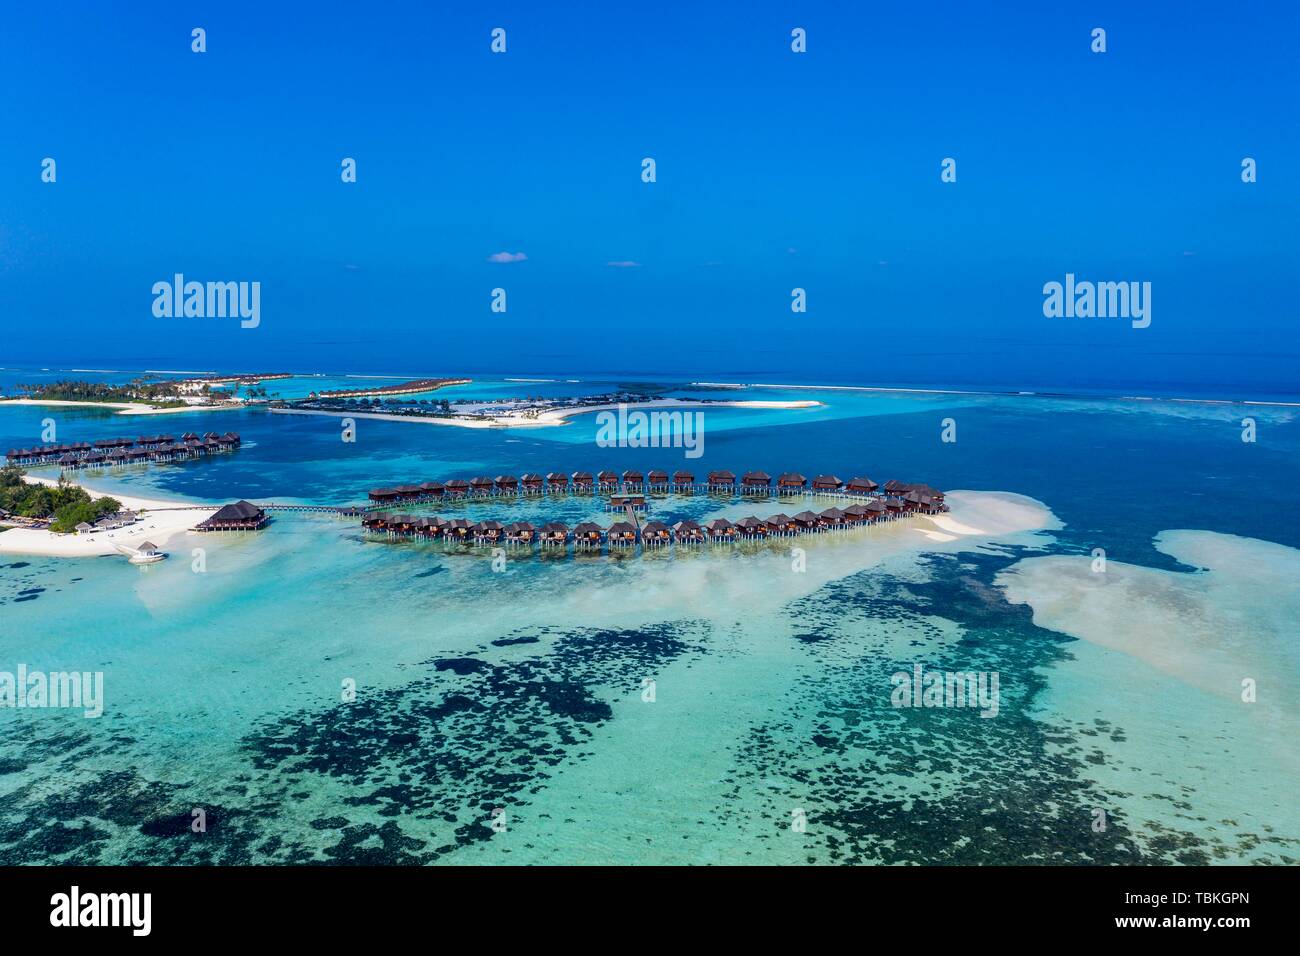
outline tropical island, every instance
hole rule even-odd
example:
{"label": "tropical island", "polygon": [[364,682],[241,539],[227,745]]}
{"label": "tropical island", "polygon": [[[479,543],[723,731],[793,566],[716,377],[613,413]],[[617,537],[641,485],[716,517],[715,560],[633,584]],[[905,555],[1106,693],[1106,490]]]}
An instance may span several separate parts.
{"label": "tropical island", "polygon": [[272,413],[344,416],[409,421],[473,428],[509,427],[545,427],[566,425],[571,416],[635,405],[642,408],[680,408],[732,407],[774,409],[801,409],[822,406],[822,402],[810,400],[786,401],[735,400],[667,397],[661,393],[622,390],[598,394],[558,398],[530,397],[524,398],[432,400],[400,399],[389,397],[345,398],[333,393],[313,394],[304,400],[271,402],[268,407]]}
{"label": "tropical island", "polygon": [[[246,400],[268,399],[266,388],[257,384],[266,379],[292,377],[291,373],[274,373],[268,375],[205,376],[196,378],[172,379],[153,376],[138,376],[123,384],[114,384],[70,379],[47,383],[19,384],[13,387],[14,395],[0,400],[9,404],[101,406],[118,409],[120,414],[131,415],[240,408]],[[235,392],[213,387],[219,384],[245,388],[245,398],[237,398]]]}

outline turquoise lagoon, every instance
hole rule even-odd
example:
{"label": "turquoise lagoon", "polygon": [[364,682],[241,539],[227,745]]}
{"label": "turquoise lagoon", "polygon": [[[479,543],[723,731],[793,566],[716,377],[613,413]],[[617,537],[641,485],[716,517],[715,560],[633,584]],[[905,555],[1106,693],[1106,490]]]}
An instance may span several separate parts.
{"label": "turquoise lagoon", "polygon": [[[173,499],[356,502],[374,485],[481,474],[666,467],[823,471],[1023,495],[1041,527],[936,541],[908,524],[804,542],[806,571],[794,572],[788,544],[630,557],[512,557],[498,574],[488,553],[452,554],[434,546],[370,540],[349,520],[281,514],[262,534],[175,538],[170,561],[139,569],[120,559],[4,558],[0,571],[0,669],[103,670],[107,710],[97,721],[72,711],[0,710],[0,857],[5,863],[1118,863],[1288,863],[1300,858],[1296,603],[1300,430],[1291,407],[1011,395],[763,389],[716,392],[660,381],[665,394],[747,399],[815,398],[825,406],[801,410],[706,409],[704,457],[688,461],[680,449],[600,449],[592,414],[562,428],[485,431],[361,419],[355,444],[340,441],[338,419],[244,411],[124,418],[93,409],[0,407],[2,446],[37,442],[43,417],[55,417],[61,440],[215,428],[241,431],[244,449],[218,459],[85,477],[93,487]],[[928,669],[998,671],[1000,711],[893,708],[890,675],[920,662]],[[695,498],[655,498],[650,516],[667,519],[791,511],[793,503]],[[506,505],[457,505],[475,516],[609,520],[595,500]],[[463,397],[592,393],[637,382],[477,381]],[[1244,704],[1236,688],[1243,677],[1257,680],[1258,700]],[[1100,582],[1087,570],[1098,547],[1111,565]],[[1244,416],[1257,419],[1258,441],[1239,440]],[[939,441],[946,418],[956,420],[957,442]],[[194,572],[192,547],[205,548],[205,572]],[[194,809],[203,808],[207,832],[191,831]]]}

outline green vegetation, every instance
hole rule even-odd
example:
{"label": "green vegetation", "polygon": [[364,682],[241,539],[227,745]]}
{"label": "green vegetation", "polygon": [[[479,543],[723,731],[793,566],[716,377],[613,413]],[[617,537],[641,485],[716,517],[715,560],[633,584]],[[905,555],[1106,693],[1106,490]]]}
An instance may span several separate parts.
{"label": "green vegetation", "polygon": [[84,489],[61,481],[54,487],[23,482],[24,470],[14,465],[7,465],[0,469],[0,508],[14,515],[29,518],[52,518],[50,530],[56,532],[70,532],[82,521],[91,523],[104,516],[121,510],[120,502],[110,497],[92,498]]}
{"label": "green vegetation", "polygon": [[[31,385],[18,385],[15,390],[28,398],[61,401],[120,403],[131,402],[151,404],[160,407],[178,407],[186,404],[175,381],[138,378],[121,385],[71,380]],[[207,385],[200,389],[200,394],[207,394]]]}

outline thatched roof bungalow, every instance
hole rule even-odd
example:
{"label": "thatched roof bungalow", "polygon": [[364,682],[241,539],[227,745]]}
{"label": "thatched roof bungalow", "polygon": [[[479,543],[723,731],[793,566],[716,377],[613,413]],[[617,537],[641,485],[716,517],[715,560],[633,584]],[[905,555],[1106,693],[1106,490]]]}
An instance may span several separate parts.
{"label": "thatched roof bungalow", "polygon": [[641,532],[642,545],[653,546],[660,546],[668,543],[671,539],[671,530],[663,521],[653,520],[643,526]]}
{"label": "thatched roof bungalow", "polygon": [[810,511],[805,510],[796,514],[791,519],[800,531],[808,531],[816,529],[818,525],[818,515]]}
{"label": "thatched roof bungalow", "polygon": [[706,537],[705,532],[696,521],[686,519],[673,524],[673,530],[676,541],[680,544],[701,543]]}
{"label": "thatched roof bungalow", "polygon": [[786,536],[798,532],[799,528],[787,514],[777,513],[765,519],[768,535]]}
{"label": "thatched roof bungalow", "polygon": [[542,526],[539,536],[543,547],[565,547],[569,531],[567,525],[561,522],[550,522]]}
{"label": "thatched roof bungalow", "polygon": [[725,541],[734,539],[737,534],[735,526],[732,522],[724,518],[715,518],[704,525],[711,541]]}
{"label": "thatched roof bungalow", "polygon": [[592,522],[582,522],[574,527],[573,532],[576,547],[587,548],[599,548],[604,532],[600,526]]}
{"label": "thatched roof bungalow", "polygon": [[734,488],[735,484],[735,473],[725,470],[717,470],[708,472],[707,481],[709,489],[723,489],[730,490]]}
{"label": "thatched roof bungalow", "polygon": [[225,505],[209,518],[199,523],[194,530],[203,531],[257,530],[264,526],[267,520],[264,510],[244,499],[233,504]]}
{"label": "thatched roof bungalow", "polygon": [[623,547],[634,546],[638,537],[636,527],[631,522],[621,521],[612,524],[607,531],[607,539],[610,546]]}

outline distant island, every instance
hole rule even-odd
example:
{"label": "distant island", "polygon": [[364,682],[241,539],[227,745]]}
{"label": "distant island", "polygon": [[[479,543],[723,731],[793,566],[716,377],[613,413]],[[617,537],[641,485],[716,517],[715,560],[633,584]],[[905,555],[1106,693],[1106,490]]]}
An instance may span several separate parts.
{"label": "distant island", "polygon": [[352,389],[344,389],[309,393],[308,400],[323,400],[347,398],[389,396],[387,395],[414,394],[433,391],[445,387],[457,385],[470,384],[473,379],[463,378],[434,378],[410,381],[398,384],[385,386],[371,386]]}
{"label": "distant island", "polygon": [[[122,384],[72,380],[32,384],[19,384],[13,387],[14,395],[0,400],[13,404],[68,405],[98,405],[120,409],[119,414],[154,414],[211,409],[239,409],[247,400],[265,400],[269,398],[265,387],[258,384],[266,380],[293,378],[292,373],[259,373],[251,374],[217,375],[175,379],[152,376],[140,376]],[[236,398],[235,392],[214,388],[222,384],[245,388],[244,398]]]}

